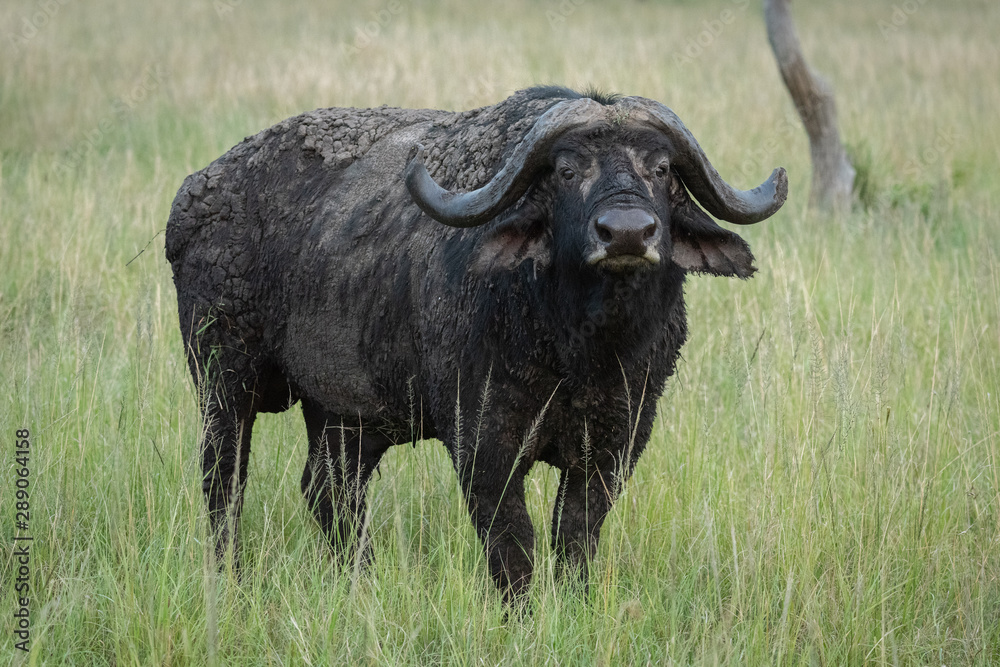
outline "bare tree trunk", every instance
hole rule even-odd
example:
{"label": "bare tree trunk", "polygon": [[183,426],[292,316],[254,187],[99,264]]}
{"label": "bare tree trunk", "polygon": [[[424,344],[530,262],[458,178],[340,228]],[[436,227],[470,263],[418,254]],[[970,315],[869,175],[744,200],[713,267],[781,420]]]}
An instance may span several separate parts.
{"label": "bare tree trunk", "polygon": [[847,156],[839,136],[835,100],[832,88],[828,81],[811,69],[804,59],[790,11],[790,0],[764,0],[764,13],[768,36],[782,77],[808,134],[813,169],[810,204],[825,210],[843,210],[850,206],[855,172]]}

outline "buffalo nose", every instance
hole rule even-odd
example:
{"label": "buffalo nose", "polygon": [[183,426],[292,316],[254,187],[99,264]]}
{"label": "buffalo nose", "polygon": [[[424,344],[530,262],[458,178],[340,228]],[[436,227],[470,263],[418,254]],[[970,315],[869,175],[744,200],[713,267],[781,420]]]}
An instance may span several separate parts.
{"label": "buffalo nose", "polygon": [[595,226],[598,239],[604,244],[608,256],[627,255],[643,256],[656,235],[658,221],[649,213],[639,209],[612,209],[604,212],[596,219]]}

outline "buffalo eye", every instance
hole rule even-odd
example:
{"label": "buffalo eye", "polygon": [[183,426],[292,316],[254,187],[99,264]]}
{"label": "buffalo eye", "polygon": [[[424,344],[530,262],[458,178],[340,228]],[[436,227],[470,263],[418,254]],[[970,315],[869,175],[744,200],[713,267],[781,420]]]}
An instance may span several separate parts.
{"label": "buffalo eye", "polygon": [[654,172],[655,176],[659,178],[665,178],[669,173],[669,164],[665,161],[660,163],[655,167]]}
{"label": "buffalo eye", "polygon": [[570,167],[564,167],[559,170],[559,174],[564,180],[569,181],[573,179],[576,174]]}

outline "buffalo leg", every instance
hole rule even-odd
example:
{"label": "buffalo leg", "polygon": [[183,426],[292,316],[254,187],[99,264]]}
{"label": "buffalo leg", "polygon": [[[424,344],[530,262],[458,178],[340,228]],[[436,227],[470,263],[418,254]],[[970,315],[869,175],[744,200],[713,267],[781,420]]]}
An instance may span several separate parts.
{"label": "buffalo leg", "polygon": [[[367,485],[381,458],[392,443],[386,438],[374,432],[366,432],[360,427],[347,427],[339,416],[330,414],[308,400],[303,400],[303,410],[309,441],[309,453],[302,478],[301,489],[320,526],[338,557],[346,559],[361,540],[364,527],[365,499]],[[371,557],[370,550],[365,544],[361,556],[366,563]]]}
{"label": "buffalo leg", "polygon": [[508,603],[524,598],[531,580],[533,567],[534,531],[526,506],[524,487],[525,466],[514,457],[493,457],[489,460],[470,461],[459,471],[470,514],[478,535],[483,544],[491,577]]}
{"label": "buffalo leg", "polygon": [[252,427],[254,422],[254,414],[250,409],[238,410],[227,399],[214,396],[209,399],[205,411],[205,435],[202,443],[203,489],[206,498],[211,529],[215,539],[215,551],[220,567],[224,562],[228,550],[232,549],[234,569],[239,570],[238,527],[247,479]]}
{"label": "buffalo leg", "polygon": [[615,481],[612,476],[613,467],[609,466],[610,470],[603,472],[597,468],[571,468],[562,471],[558,495],[552,521],[552,544],[561,570],[568,575],[575,575],[586,584],[589,563],[596,554],[601,527],[611,507],[616,494]]}

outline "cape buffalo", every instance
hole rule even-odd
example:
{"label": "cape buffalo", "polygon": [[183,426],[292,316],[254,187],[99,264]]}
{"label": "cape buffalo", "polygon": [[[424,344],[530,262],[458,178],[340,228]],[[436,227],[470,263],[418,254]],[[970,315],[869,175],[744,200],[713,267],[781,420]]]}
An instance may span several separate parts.
{"label": "cape buffalo", "polygon": [[434,110],[329,108],[298,115],[255,135],[185,180],[172,205],[165,242],[178,296],[180,327],[204,414],[203,485],[218,555],[234,548],[255,416],[301,403],[310,446],[300,488],[336,552],[354,548],[362,531],[366,485],[390,445],[437,437],[448,448],[492,576],[508,601],[524,592],[532,575],[534,532],[525,504],[524,477],[539,460],[562,471],[551,534],[560,563],[585,577],[604,519],[650,437],[658,401],[688,333],[682,287],[688,272],[747,278],[756,270],[748,244],[704,213],[737,224],[752,224],[775,214],[786,198],[787,182],[783,168],[754,190],[739,191],[723,181],[689,131],[671,110],[655,101],[548,87],[523,90],[495,105],[458,113]]}

